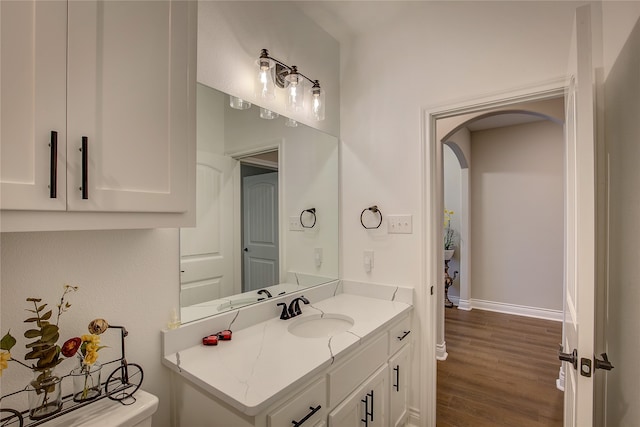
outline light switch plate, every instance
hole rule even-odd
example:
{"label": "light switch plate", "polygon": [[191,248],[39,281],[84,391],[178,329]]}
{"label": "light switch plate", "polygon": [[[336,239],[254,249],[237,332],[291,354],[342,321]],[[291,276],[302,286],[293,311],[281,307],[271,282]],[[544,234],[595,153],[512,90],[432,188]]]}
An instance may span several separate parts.
{"label": "light switch plate", "polygon": [[387,217],[388,225],[388,234],[412,234],[412,215],[390,215]]}
{"label": "light switch plate", "polygon": [[303,229],[299,216],[290,216],[289,219],[289,231],[303,231]]}

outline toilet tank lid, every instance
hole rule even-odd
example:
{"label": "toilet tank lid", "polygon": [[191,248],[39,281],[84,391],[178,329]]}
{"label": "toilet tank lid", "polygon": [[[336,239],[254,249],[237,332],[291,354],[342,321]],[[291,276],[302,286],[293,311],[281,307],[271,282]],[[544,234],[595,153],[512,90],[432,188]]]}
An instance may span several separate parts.
{"label": "toilet tank lid", "polygon": [[138,390],[134,396],[136,400],[133,404],[128,405],[124,405],[119,402],[105,398],[63,415],[45,423],[41,426],[48,427],[127,427],[134,426],[144,420],[151,417],[157,410],[159,401],[156,396],[142,390]]}

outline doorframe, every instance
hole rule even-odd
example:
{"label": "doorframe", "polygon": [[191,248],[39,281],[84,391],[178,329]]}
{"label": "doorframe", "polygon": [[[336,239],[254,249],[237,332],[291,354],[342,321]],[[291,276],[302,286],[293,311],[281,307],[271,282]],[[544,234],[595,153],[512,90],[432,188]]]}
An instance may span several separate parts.
{"label": "doorframe", "polygon": [[286,251],[285,232],[286,220],[281,213],[286,205],[285,194],[285,142],[285,138],[277,138],[272,140],[263,142],[259,147],[240,150],[225,153],[225,155],[233,158],[238,162],[233,173],[234,191],[234,222],[233,226],[234,230],[234,254],[241,254],[238,256],[234,256],[234,274],[238,277],[236,285],[238,289],[237,293],[241,293],[242,275],[242,187],[241,170],[240,166],[243,158],[249,157],[272,151],[278,151],[278,197],[279,259],[279,279],[281,283],[283,279],[283,265],[286,265]]}
{"label": "doorframe", "polygon": [[444,204],[443,199],[443,143],[437,139],[436,123],[438,119],[485,111],[497,108],[506,108],[515,104],[538,101],[564,96],[568,84],[563,76],[543,83],[432,107],[422,107],[421,112],[421,155],[422,223],[423,231],[421,249],[423,261],[421,274],[424,291],[416,295],[417,311],[420,318],[425,320],[420,342],[420,383],[419,387],[420,403],[420,416],[428,427],[436,427],[437,373],[436,347],[438,336],[438,309],[444,297],[444,274],[443,270],[444,254],[442,245],[443,233],[442,229]]}

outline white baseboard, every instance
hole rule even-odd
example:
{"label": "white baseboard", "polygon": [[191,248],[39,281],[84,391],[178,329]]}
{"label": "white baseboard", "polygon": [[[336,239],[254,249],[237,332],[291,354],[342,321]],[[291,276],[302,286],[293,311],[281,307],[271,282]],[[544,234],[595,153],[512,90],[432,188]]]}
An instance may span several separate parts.
{"label": "white baseboard", "polygon": [[447,359],[448,355],[448,354],[446,350],[446,342],[444,342],[440,344],[436,344],[436,360],[438,360],[443,361]]}
{"label": "white baseboard", "polygon": [[468,300],[459,299],[457,306],[458,305],[458,310],[470,311],[472,310],[472,306],[470,301]]}
{"label": "white baseboard", "polygon": [[543,319],[555,321],[562,321],[563,315],[562,310],[555,310],[504,303],[488,301],[476,299],[471,299],[471,307],[474,309],[478,309],[516,315]]}

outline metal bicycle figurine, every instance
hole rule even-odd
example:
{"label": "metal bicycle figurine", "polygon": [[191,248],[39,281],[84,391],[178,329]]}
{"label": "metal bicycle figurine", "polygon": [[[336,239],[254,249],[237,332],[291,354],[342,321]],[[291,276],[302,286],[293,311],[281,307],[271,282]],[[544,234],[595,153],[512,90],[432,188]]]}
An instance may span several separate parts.
{"label": "metal bicycle figurine", "polygon": [[109,399],[118,401],[126,406],[132,404],[137,400],[132,396],[139,388],[143,380],[143,370],[140,365],[133,363],[128,363],[125,357],[125,338],[128,334],[127,330],[121,326],[115,326],[109,325],[108,328],[121,329],[121,358],[113,361],[114,362],[120,361],[120,366],[115,369],[107,378],[104,385],[106,394]]}
{"label": "metal bicycle figurine", "polygon": [[[80,403],[73,403],[73,394],[63,397],[63,408],[60,412],[44,418],[30,421],[28,411],[21,412],[10,408],[0,408],[0,427],[34,427],[50,420],[56,418],[92,403],[106,397],[112,400],[117,401],[124,405],[129,405],[135,403],[136,399],[133,395],[139,388],[143,380],[143,370],[140,365],[133,363],[128,363],[125,357],[125,338],[128,334],[126,327],[108,325],[108,328],[119,329],[121,333],[121,358],[104,363],[103,367],[110,364],[120,362],[119,366],[110,373],[105,382],[100,385],[104,387],[104,394],[92,400]],[[25,392],[26,388],[3,396],[2,398]],[[70,375],[65,375],[63,379]]]}

